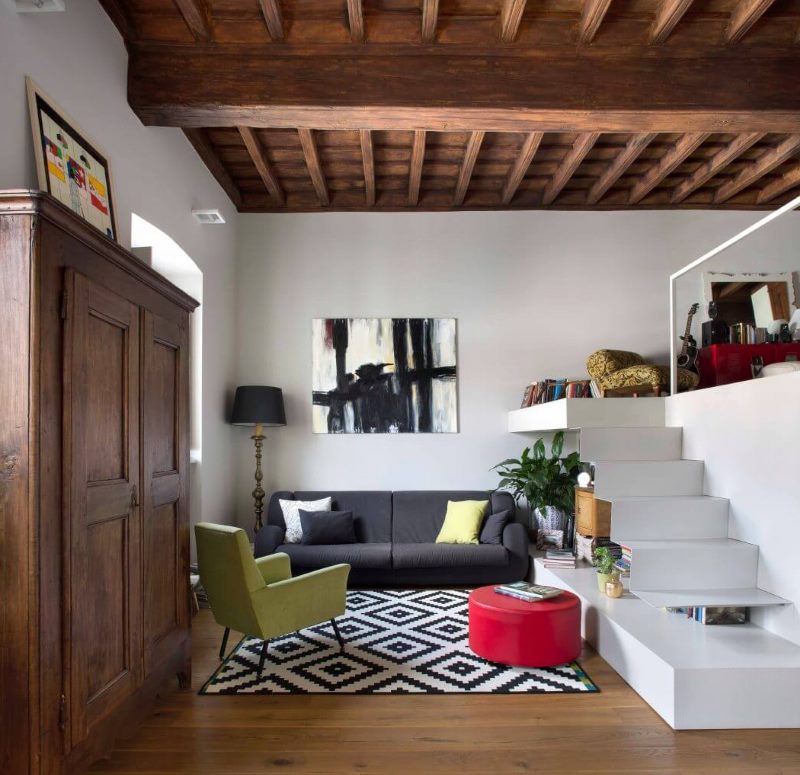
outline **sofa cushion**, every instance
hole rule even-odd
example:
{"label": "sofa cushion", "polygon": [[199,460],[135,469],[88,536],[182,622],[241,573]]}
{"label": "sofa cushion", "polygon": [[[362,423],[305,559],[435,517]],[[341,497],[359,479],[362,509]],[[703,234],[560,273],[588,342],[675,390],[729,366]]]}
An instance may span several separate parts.
{"label": "sofa cushion", "polygon": [[511,520],[511,511],[507,509],[496,513],[488,515],[484,521],[479,538],[480,544],[502,544],[503,532],[507,523]]}
{"label": "sofa cushion", "polygon": [[300,543],[302,540],[302,526],[300,518],[300,510],[311,511],[329,511],[331,508],[331,497],[329,496],[313,501],[303,501],[292,499],[279,501],[283,516],[286,531],[285,538],[286,543]]}
{"label": "sofa cushion", "polygon": [[276,551],[288,553],[293,567],[301,567],[307,569],[315,569],[341,563],[348,563],[354,568],[391,568],[391,545],[387,543],[355,543],[351,544],[321,545],[287,544],[279,546]]}
{"label": "sofa cushion", "polygon": [[395,543],[392,548],[392,564],[394,568],[428,568],[486,566],[500,567],[508,564],[508,553],[502,545],[482,544]]}
{"label": "sofa cushion", "polygon": [[308,511],[301,509],[299,513],[302,527],[302,544],[313,545],[352,544],[357,542],[355,532],[352,511]]}
{"label": "sofa cushion", "polygon": [[479,535],[489,504],[488,500],[475,501],[470,500],[466,501],[448,501],[447,511],[444,522],[436,539],[436,543],[459,544],[477,544]]}
{"label": "sofa cushion", "polygon": [[396,543],[434,543],[442,526],[447,509],[448,501],[479,500],[490,499],[489,513],[514,507],[513,500],[508,493],[496,492],[489,495],[487,491],[402,491],[393,493],[392,541]]}
{"label": "sofa cushion", "polygon": [[353,512],[357,540],[362,543],[387,543],[391,541],[392,507],[392,493],[388,491],[298,491],[293,494],[299,500],[312,500],[329,495],[333,497],[332,509],[351,511]]}

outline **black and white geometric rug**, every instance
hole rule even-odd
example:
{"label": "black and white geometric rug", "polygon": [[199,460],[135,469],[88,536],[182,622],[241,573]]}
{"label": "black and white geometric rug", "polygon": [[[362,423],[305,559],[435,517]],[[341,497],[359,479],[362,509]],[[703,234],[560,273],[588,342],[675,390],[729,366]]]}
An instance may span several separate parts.
{"label": "black and white geometric rug", "polygon": [[337,620],[346,645],[344,653],[340,652],[330,625],[326,623],[271,641],[261,680],[256,675],[262,641],[245,637],[202,688],[200,694],[308,694],[519,693],[563,693],[596,692],[597,688],[577,663],[547,668],[518,668],[488,662],[472,652],[468,645],[468,590],[395,590],[367,591],[355,590],[347,593],[347,614]]}

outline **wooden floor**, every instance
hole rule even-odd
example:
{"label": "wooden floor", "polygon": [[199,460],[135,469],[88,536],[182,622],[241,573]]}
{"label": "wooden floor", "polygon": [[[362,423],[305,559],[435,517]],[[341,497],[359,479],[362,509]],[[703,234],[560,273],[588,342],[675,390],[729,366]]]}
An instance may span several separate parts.
{"label": "wooden floor", "polygon": [[637,773],[725,775],[736,772],[763,775],[800,775],[800,730],[778,730],[674,732],[593,652],[587,648],[580,662],[601,690],[600,694],[399,696],[198,696],[197,689],[216,667],[221,631],[206,609],[195,617],[193,625],[193,689],[187,692],[168,686],[152,716],[128,740],[120,741],[110,760],[97,763],[92,773],[167,775],[248,775],[254,773],[407,773],[411,775],[456,774],[460,775],[528,772],[549,773]]}

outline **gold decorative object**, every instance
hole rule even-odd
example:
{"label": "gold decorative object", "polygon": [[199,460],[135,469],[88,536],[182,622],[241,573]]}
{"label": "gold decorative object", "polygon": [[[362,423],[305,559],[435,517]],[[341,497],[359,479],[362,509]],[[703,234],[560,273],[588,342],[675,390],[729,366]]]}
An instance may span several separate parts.
{"label": "gold decorative object", "polygon": [[614,576],[606,582],[605,589],[606,595],[612,598],[619,598],[623,595],[624,589],[622,582],[618,576]]}

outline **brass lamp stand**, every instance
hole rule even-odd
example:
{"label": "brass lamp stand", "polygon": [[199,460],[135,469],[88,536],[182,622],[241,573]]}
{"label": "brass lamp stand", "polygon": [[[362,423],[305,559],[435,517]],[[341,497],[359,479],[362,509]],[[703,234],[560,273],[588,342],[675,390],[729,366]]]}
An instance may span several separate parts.
{"label": "brass lamp stand", "polygon": [[261,485],[263,477],[261,465],[263,442],[266,437],[263,433],[263,425],[256,422],[254,435],[250,438],[255,442],[255,456],[256,460],[255,477],[256,486],[252,493],[254,500],[255,519],[254,528],[254,532],[258,532],[263,526],[263,504],[265,492]]}
{"label": "brass lamp stand", "polygon": [[231,419],[233,425],[254,426],[254,433],[251,437],[255,445],[256,466],[255,471],[255,488],[252,492],[255,513],[254,532],[258,532],[263,526],[263,506],[266,493],[262,486],[263,476],[261,462],[265,436],[263,431],[265,426],[282,426],[286,424],[282,393],[281,388],[265,386],[239,386],[236,391]]}

